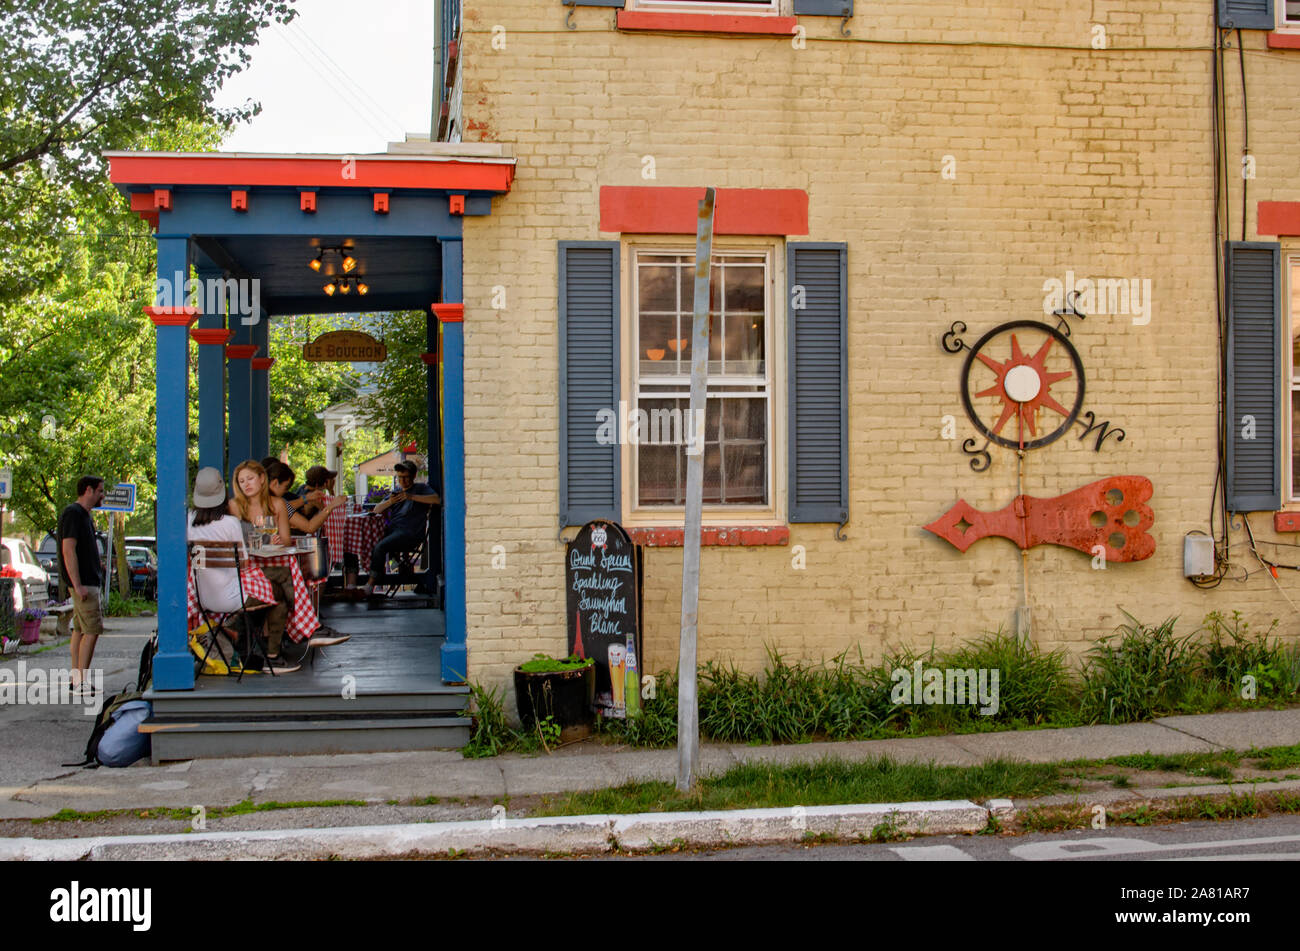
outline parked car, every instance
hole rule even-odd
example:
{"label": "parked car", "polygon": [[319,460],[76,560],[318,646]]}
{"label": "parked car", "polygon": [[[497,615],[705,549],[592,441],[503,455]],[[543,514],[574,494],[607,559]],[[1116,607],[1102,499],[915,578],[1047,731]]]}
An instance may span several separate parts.
{"label": "parked car", "polygon": [[11,567],[20,572],[23,582],[14,586],[14,607],[16,611],[27,607],[44,608],[49,601],[48,588],[48,576],[25,541],[17,538],[4,538],[0,550],[0,567]]}
{"label": "parked car", "polygon": [[133,594],[139,594],[147,600],[157,600],[157,559],[153,551],[146,547],[127,546],[126,553],[131,576],[131,589]]}
{"label": "parked car", "polygon": [[128,546],[144,547],[150,549],[156,556],[157,552],[157,541],[155,536],[127,536],[125,540]]}
{"label": "parked car", "polygon": [[[57,540],[52,534],[46,534],[43,538],[38,549],[35,554],[41,566],[45,568],[49,578],[50,600],[54,601],[58,599],[58,590],[60,578],[57,550]],[[106,562],[105,555],[107,548],[107,534],[96,530],[96,539],[100,554],[100,562],[101,578],[106,576]]]}

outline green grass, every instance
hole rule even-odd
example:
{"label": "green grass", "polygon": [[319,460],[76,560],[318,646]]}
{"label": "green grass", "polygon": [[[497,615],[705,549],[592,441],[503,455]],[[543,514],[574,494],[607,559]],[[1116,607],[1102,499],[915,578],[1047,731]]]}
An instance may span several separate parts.
{"label": "green grass", "polygon": [[[30,819],[31,824],[42,824],[52,822],[96,822],[129,815],[144,819],[157,818],[189,822],[195,817],[190,807],[152,807],[147,809],[115,809],[88,811],[84,812],[70,809],[63,809],[51,816]],[[352,800],[296,801],[285,802],[271,801],[255,803],[248,798],[232,806],[206,808],[206,818],[219,818],[277,810],[347,806],[363,807],[371,804],[364,801]]]}
{"label": "green grass", "polygon": [[136,617],[142,612],[148,612],[157,615],[157,602],[133,596],[124,599],[117,590],[111,590],[108,596],[107,602],[103,607],[103,613],[105,617]]}
{"label": "green grass", "polygon": [[1106,765],[1113,765],[1148,771],[1180,772],[1192,776],[1204,776],[1221,779],[1231,779],[1234,774],[1232,769],[1240,764],[1241,756],[1234,751],[1223,751],[1188,753],[1166,755],[1147,753],[1109,758],[1103,761]]}
{"label": "green grass", "polygon": [[899,763],[884,757],[855,763],[829,758],[802,765],[740,764],[720,775],[702,777],[694,793],[682,795],[669,782],[633,782],[609,789],[577,793],[545,800],[536,815],[570,815],[727,809],[1003,797],[1024,797],[1050,794],[1068,788],[1055,764],[1032,764],[998,760],[975,766]]}
{"label": "green grass", "polygon": [[1258,760],[1257,768],[1267,770],[1285,769],[1300,766],[1300,744],[1295,745],[1260,748],[1253,748],[1244,755]]}

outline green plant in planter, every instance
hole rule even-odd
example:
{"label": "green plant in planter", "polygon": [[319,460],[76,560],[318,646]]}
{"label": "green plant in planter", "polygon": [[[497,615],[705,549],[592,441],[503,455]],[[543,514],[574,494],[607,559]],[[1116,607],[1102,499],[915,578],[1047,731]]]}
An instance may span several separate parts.
{"label": "green plant in planter", "polygon": [[580,658],[574,654],[561,660],[542,653],[536,653],[533,659],[519,666],[519,670],[524,673],[552,673],[580,669],[594,664],[594,658]]}

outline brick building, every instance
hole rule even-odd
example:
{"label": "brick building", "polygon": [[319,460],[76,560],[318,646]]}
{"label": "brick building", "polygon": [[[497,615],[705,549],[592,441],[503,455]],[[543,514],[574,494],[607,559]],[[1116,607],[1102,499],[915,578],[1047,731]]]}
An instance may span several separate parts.
{"label": "brick building", "polygon": [[[1290,458],[1288,327],[1300,313],[1299,114],[1289,97],[1300,62],[1300,4],[1198,0],[1119,0],[1077,7],[953,3],[885,9],[797,0],[734,3],[511,0],[444,3],[436,125],[441,140],[501,143],[518,163],[513,192],[464,226],[467,639],[474,679],[502,685],[523,658],[564,649],[563,543],[587,517],[615,518],[648,543],[644,589],[645,671],[675,667],[680,596],[681,449],[594,442],[600,407],[681,407],[682,377],[671,343],[689,322],[695,203],[706,184],[720,188],[714,254],[718,344],[706,431],[706,507],[700,614],[700,655],[760,669],[769,644],[792,658],[820,659],[859,645],[869,659],[899,644],[942,646],[1021,622],[1043,646],[1082,650],[1122,620],[1121,607],[1146,620],[1237,610],[1296,634],[1294,574],[1264,572],[1239,517],[1228,527],[1223,504],[1246,513],[1263,560],[1300,566],[1278,512],[1297,508]],[[1024,453],[989,444],[962,408],[962,360],[940,344],[956,320],[969,350],[983,334],[1016,319],[1066,325],[1087,379],[1078,419],[1039,410],[1041,432],[1064,426],[1060,439]],[[923,528],[963,499],[984,512],[1006,507],[1018,493],[1051,498],[1112,475],[1150,478],[1155,554],[1127,564],[1048,544],[1027,549],[993,538],[962,552]],[[1215,536],[1217,588],[1184,578],[1184,536],[1201,531]],[[797,287],[808,292],[809,339],[795,336]],[[1226,283],[1219,275],[1230,239],[1233,257]],[[1072,301],[1086,317],[1052,315]],[[1243,419],[1234,419],[1220,438],[1224,405]]]}

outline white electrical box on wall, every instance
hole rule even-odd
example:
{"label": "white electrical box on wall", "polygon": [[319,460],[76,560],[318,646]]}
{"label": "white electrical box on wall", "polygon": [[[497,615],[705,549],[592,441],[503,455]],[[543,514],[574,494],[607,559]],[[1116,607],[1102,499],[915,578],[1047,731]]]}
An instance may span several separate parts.
{"label": "white electrical box on wall", "polygon": [[1188,534],[1184,540],[1184,575],[1189,578],[1213,576],[1215,572],[1214,543],[1212,536],[1201,534]]}

